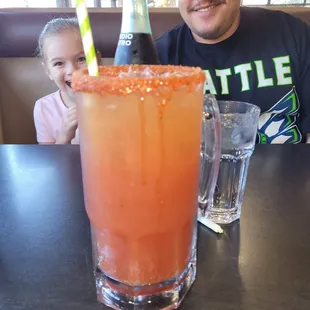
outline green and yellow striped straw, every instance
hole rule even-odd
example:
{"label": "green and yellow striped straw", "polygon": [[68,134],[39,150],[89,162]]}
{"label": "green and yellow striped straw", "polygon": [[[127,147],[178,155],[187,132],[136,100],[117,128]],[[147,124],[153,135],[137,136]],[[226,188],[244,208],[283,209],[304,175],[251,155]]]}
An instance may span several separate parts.
{"label": "green and yellow striped straw", "polygon": [[89,75],[92,76],[98,76],[99,74],[98,65],[96,57],[96,53],[93,41],[93,39],[87,7],[85,1],[86,0],[76,0],[76,13],[79,23],[83,44],[84,52],[86,56],[86,60],[88,67]]}

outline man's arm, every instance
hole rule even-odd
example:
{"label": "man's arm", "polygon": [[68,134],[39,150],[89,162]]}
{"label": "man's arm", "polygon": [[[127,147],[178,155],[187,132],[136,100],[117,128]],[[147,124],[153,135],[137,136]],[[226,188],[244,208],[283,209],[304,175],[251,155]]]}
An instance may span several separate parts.
{"label": "man's arm", "polygon": [[293,34],[294,34],[295,44],[297,51],[297,56],[298,58],[296,62],[298,65],[298,78],[296,88],[300,103],[300,123],[302,132],[305,139],[303,140],[307,143],[310,143],[310,81],[310,25],[302,21],[296,19],[296,17],[291,17]]}
{"label": "man's arm", "polygon": [[171,65],[178,65],[180,64],[179,57],[179,53],[178,48],[179,50],[180,41],[183,37],[186,30],[185,30],[187,26],[183,25],[185,24],[181,24],[177,26],[168,31],[155,41],[155,44],[159,58],[161,64],[164,65],[170,64]]}

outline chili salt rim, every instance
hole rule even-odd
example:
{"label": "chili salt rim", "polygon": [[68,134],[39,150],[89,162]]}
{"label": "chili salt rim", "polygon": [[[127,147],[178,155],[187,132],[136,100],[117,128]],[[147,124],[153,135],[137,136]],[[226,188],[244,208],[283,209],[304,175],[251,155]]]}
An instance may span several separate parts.
{"label": "chili salt rim", "polygon": [[[132,94],[134,91],[140,95],[152,92],[158,93],[169,92],[173,91],[181,87],[190,91],[192,91],[198,86],[202,85],[206,78],[204,71],[198,67],[194,67],[167,65],[124,65],[120,66],[99,66],[99,76],[89,76],[87,68],[78,70],[73,73],[72,82],[72,89],[77,92],[98,93],[106,93],[124,95]],[[140,72],[148,68],[154,73],[158,75],[150,76],[137,76],[131,75],[119,77],[118,74],[123,72],[127,73],[130,67],[133,72]],[[160,75],[166,73],[171,73],[171,75],[167,76]]]}

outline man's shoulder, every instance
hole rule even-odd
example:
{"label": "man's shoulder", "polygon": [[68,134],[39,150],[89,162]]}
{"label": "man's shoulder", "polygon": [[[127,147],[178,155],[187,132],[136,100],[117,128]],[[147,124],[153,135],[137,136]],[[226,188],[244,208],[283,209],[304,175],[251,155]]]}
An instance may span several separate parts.
{"label": "man's shoulder", "polygon": [[170,56],[171,55],[175,55],[179,39],[180,39],[181,33],[185,31],[183,30],[187,27],[185,23],[183,23],[174,27],[168,31],[166,32],[156,40],[155,41],[156,48],[160,59],[161,64],[167,64],[173,62],[173,61]]}
{"label": "man's shoulder", "polygon": [[155,44],[158,45],[165,44],[167,41],[175,39],[179,36],[180,32],[184,26],[186,24],[182,23],[178,25],[169,30],[162,35],[156,40],[155,39]]}

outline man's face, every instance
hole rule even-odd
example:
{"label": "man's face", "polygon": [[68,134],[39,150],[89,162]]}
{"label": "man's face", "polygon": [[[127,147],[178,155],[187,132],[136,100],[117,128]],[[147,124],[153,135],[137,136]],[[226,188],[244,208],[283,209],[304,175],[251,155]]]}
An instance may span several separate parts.
{"label": "man's face", "polygon": [[[184,20],[191,30],[192,30],[193,34],[204,40],[217,41],[222,41],[220,40],[223,36],[224,39],[232,34],[236,29],[239,23],[240,5],[240,0],[179,0],[179,10]],[[230,35],[225,36],[226,34]]]}

